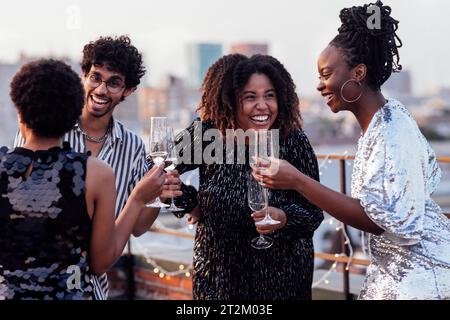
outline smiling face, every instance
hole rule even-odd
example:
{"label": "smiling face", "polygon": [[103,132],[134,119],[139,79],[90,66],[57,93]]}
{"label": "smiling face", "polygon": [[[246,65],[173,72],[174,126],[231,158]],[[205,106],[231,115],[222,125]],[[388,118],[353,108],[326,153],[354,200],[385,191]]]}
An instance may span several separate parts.
{"label": "smiling face", "polygon": [[271,81],[265,74],[259,73],[253,73],[250,77],[247,83],[243,89],[239,97],[240,105],[237,116],[237,126],[245,131],[249,129],[259,130],[262,129],[270,129],[277,117],[278,113],[278,105],[276,91]]}
{"label": "smiling face", "polygon": [[[101,65],[92,65],[88,75],[83,76],[83,80],[85,93],[85,107],[88,113],[94,117],[99,118],[112,113],[115,107],[122,99],[122,97],[127,97],[133,90],[133,88],[125,88],[125,77],[121,74],[113,71],[108,68],[107,65],[99,66]],[[112,88],[116,88],[113,94],[111,91]],[[97,87],[95,83],[99,84]]]}
{"label": "smiling face", "polygon": [[349,82],[345,84],[348,79],[355,79],[361,66],[352,69],[348,65],[341,50],[333,46],[328,46],[320,55],[318,60],[319,84],[317,85],[317,89],[325,99],[325,101],[330,108],[335,113],[344,110],[349,110],[352,106],[343,100],[341,94],[341,88],[345,83],[343,94],[347,100],[354,100],[360,93],[361,88],[353,81]]}

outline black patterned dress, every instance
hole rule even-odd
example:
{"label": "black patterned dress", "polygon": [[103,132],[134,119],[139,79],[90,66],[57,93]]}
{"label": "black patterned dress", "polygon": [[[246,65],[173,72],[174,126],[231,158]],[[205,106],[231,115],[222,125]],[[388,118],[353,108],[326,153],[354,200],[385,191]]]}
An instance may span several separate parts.
{"label": "black patterned dress", "polygon": [[[92,299],[93,295],[90,279],[88,255],[91,233],[91,220],[88,214],[85,199],[85,188],[86,166],[88,155],[72,152],[67,144],[62,148],[57,147],[42,151],[33,151],[23,148],[16,148],[10,151],[5,147],[0,148],[0,299]],[[32,169],[30,175],[26,173],[31,164]]]}
{"label": "black patterned dress", "polygon": [[[313,273],[314,255],[312,236],[323,219],[323,212],[295,191],[269,190],[269,205],[282,209],[287,215],[287,225],[270,235],[274,240],[273,246],[264,250],[257,250],[251,247],[251,240],[258,236],[247,200],[247,178],[251,169],[247,161],[243,164],[181,164],[176,168],[182,173],[197,168],[200,172],[200,180],[198,193],[192,186],[182,186],[183,196],[176,199],[176,205],[184,207],[188,213],[198,204],[202,212],[202,217],[198,224],[195,237],[193,271],[193,299],[248,300],[304,299],[311,299],[311,289]],[[319,181],[317,159],[303,130],[297,130],[284,139],[280,139],[280,158],[289,161],[302,172]],[[214,126],[211,122],[203,122],[200,130],[194,123],[187,129],[192,142],[179,153],[192,152],[192,159],[207,148],[207,143],[202,142],[200,133]],[[177,136],[177,144],[186,138],[186,134]],[[239,154],[235,148],[235,161]],[[248,160],[248,147],[245,151]],[[224,157],[226,154],[226,146],[224,146]]]}

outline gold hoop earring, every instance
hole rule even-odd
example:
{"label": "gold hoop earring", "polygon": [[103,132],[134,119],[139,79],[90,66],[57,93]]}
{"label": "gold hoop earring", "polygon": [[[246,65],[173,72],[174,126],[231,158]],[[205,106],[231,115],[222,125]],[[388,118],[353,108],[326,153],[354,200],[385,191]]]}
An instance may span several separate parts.
{"label": "gold hoop earring", "polygon": [[[353,103],[357,101],[361,98],[362,94],[362,86],[360,82],[352,79],[350,79],[346,81],[341,87],[340,94],[341,92],[341,97],[345,102],[349,103]],[[345,85],[346,85],[350,82],[352,82],[352,81],[356,82],[360,88],[361,90],[361,91],[358,97],[352,100],[349,100],[344,97],[343,92]]]}

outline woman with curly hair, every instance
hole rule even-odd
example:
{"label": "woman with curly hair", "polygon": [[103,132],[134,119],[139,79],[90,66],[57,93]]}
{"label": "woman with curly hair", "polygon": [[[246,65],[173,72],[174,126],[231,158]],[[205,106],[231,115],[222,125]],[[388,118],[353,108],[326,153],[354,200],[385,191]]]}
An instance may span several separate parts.
{"label": "woman with curly hair", "polygon": [[[222,153],[227,155],[227,161],[196,164],[181,164],[177,168],[182,173],[199,167],[200,183],[198,192],[192,187],[182,186],[184,195],[176,200],[177,205],[182,206],[198,221],[194,250],[193,291],[194,299],[249,300],[301,299],[311,299],[314,254],[312,238],[314,232],[323,219],[323,212],[294,191],[276,191],[269,194],[269,214],[281,223],[270,225],[254,224],[264,216],[262,212],[252,212],[247,201],[247,185],[251,170],[249,163],[249,146],[245,145],[245,163],[238,163],[239,152],[235,143],[232,162],[226,148]],[[201,122],[193,123],[188,129],[191,143],[181,148],[183,154],[189,151],[193,157],[195,152],[202,152],[208,145],[204,142],[195,146],[201,140],[200,133],[212,128],[220,131],[223,138],[231,131],[244,130],[280,129],[280,157],[294,163],[299,170],[315,180],[319,179],[317,161],[307,138],[301,128],[299,102],[291,76],[280,62],[271,56],[256,55],[250,58],[237,54],[231,54],[221,58],[210,67],[203,83],[203,94],[199,109]],[[274,241],[270,248],[258,250],[251,246],[251,241],[258,233],[271,235]],[[179,135],[178,144],[184,140]],[[201,130],[196,129],[201,124]]]}
{"label": "woman with curly hair", "polygon": [[[398,47],[402,44],[397,35],[398,22],[391,17],[391,8],[379,1],[374,4],[344,8],[340,14],[342,24],[337,35],[319,56],[318,63],[320,81],[317,87],[333,112],[349,111],[353,113],[362,130],[354,165],[352,180],[352,197],[335,192],[303,174],[285,160],[278,161],[278,172],[254,170],[255,177],[263,180],[265,186],[279,190],[293,189],[313,203],[343,222],[370,233],[369,242],[371,264],[368,268],[366,280],[359,297],[363,299],[450,299],[450,223],[431,196],[438,184],[441,174],[434,152],[420,131],[414,119],[401,103],[393,99],[385,99],[380,88],[392,73],[400,71]],[[367,22],[373,12],[379,12],[380,28],[369,29]]]}
{"label": "woman with curly hair", "polygon": [[79,77],[68,65],[56,60],[39,60],[23,65],[11,82],[11,96],[18,113],[20,131],[26,139],[25,145],[9,150],[5,147],[0,148],[0,300],[10,299],[69,300],[94,299],[92,276],[105,273],[120,256],[145,203],[161,193],[165,178],[162,168],[154,167],[134,188],[116,224],[113,215],[116,197],[115,178],[112,169],[102,161],[85,153],[75,152],[68,143],[61,143],[65,133],[71,130],[82,112],[84,91]]}

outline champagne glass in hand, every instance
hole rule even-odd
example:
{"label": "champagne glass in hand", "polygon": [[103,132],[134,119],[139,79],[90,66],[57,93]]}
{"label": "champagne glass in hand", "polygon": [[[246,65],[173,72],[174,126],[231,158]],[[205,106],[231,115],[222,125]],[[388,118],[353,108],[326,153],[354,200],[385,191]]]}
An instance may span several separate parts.
{"label": "champagne glass in hand", "polygon": [[[254,211],[259,211],[263,209],[268,207],[267,200],[263,188],[260,183],[255,180],[250,172],[247,177],[247,181],[248,191],[247,189],[248,201],[249,207]],[[273,239],[267,236],[261,234],[257,237],[251,240],[251,244],[253,248],[258,249],[266,249],[272,246],[273,242]]]}
{"label": "champagne glass in hand", "polygon": [[[163,164],[167,157],[168,153],[167,127],[167,117],[151,117],[150,139],[149,148],[150,152],[149,155],[154,163],[154,164],[158,166]],[[146,204],[146,207],[152,207],[157,208],[170,207],[160,201],[158,196],[153,203]]]}
{"label": "champagne glass in hand", "polygon": [[[254,140],[253,151],[254,159],[250,153],[250,165],[253,166],[259,167],[261,163],[266,164],[270,163],[271,159],[274,155],[274,149],[273,151],[274,144],[272,132],[269,130],[259,130],[254,132]],[[269,211],[269,192],[267,188],[263,188],[263,191],[265,200],[265,204],[266,213],[264,219],[256,223],[258,224],[267,225],[267,224],[272,225],[278,224],[281,222],[274,219],[270,216]],[[259,183],[262,184],[262,181]]]}
{"label": "champagne glass in hand", "polygon": [[[168,151],[168,155],[165,161],[165,169],[169,175],[171,171],[175,169],[178,163],[178,156],[175,143],[175,138],[174,131],[172,127],[167,127],[167,131]],[[177,207],[174,202],[173,194],[172,193],[171,202],[171,203],[167,210],[173,212],[177,212],[184,211],[184,209]]]}

